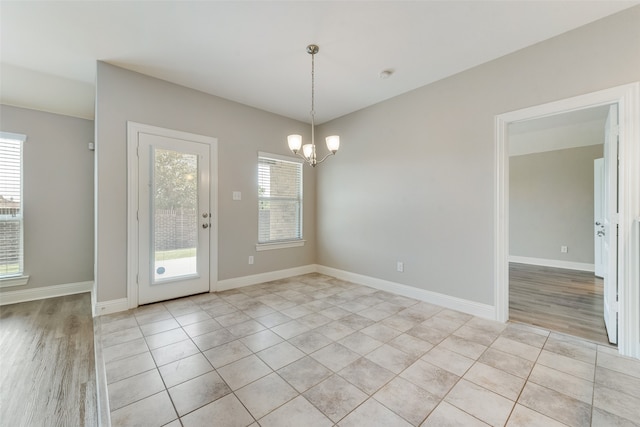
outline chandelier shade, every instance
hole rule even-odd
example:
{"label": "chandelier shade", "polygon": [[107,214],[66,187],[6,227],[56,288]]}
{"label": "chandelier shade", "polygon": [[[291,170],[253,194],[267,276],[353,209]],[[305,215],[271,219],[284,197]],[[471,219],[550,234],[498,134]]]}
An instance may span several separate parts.
{"label": "chandelier shade", "polygon": [[[311,77],[311,143],[302,145],[302,136],[297,134],[288,135],[287,140],[289,148],[294,154],[304,159],[306,163],[314,167],[325,160],[331,155],[335,155],[339,148],[340,144],[340,137],[337,135],[328,136],[326,139],[326,145],[329,152],[321,160],[317,160],[316,154],[315,135],[315,64],[314,56],[320,51],[318,46],[313,44],[306,47],[307,53],[311,54],[312,58]],[[302,153],[299,152],[302,148]]]}
{"label": "chandelier shade", "polygon": [[289,149],[295,154],[299,151],[302,145],[302,136],[297,134],[292,134],[287,137]]}
{"label": "chandelier shade", "polygon": [[326,137],[326,141],[327,149],[333,153],[337,152],[339,148],[340,144],[340,137],[337,135],[331,135],[333,136]]}

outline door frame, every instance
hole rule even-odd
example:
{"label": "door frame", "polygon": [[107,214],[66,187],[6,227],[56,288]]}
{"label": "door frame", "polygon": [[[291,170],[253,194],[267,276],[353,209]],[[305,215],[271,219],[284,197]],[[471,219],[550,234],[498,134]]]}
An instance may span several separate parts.
{"label": "door frame", "polygon": [[218,174],[218,142],[216,138],[129,121],[127,121],[127,253],[127,292],[128,308],[138,307],[138,295],[139,249],[138,244],[139,226],[138,217],[139,179],[138,134],[143,133],[203,143],[210,145],[210,207],[214,217],[211,220],[209,251],[209,293],[217,290],[218,264]]}
{"label": "door frame", "polygon": [[620,237],[618,245],[619,275],[618,289],[619,295],[618,349],[620,354],[640,359],[640,268],[639,264],[640,250],[638,241],[640,213],[640,143],[640,82],[633,83],[506,113],[495,116],[495,176],[495,207],[494,224],[495,230],[494,253],[494,274],[495,280],[494,293],[495,315],[497,321],[506,322],[509,318],[509,208],[509,148],[508,127],[510,123],[543,117],[603,105],[617,103],[619,107],[619,154],[620,158],[619,173],[619,233]]}

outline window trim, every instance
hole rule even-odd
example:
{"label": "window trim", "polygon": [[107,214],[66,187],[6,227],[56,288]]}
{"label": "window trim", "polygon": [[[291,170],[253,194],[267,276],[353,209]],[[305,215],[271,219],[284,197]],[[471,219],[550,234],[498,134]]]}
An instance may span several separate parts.
{"label": "window trim", "polygon": [[10,287],[23,286],[27,284],[29,280],[29,275],[20,275],[18,276],[10,276],[0,277],[0,288],[6,288]]}
{"label": "window trim", "polygon": [[[22,270],[14,274],[0,275],[0,288],[12,287],[17,286],[22,286],[28,284],[29,276],[24,274],[24,198],[24,144],[27,140],[27,136],[23,134],[1,131],[0,132],[0,139],[4,139],[18,141],[20,142],[20,225],[21,257],[20,261]],[[6,218],[0,218],[1,221]]]}
{"label": "window trim", "polygon": [[[301,166],[300,173],[300,216],[299,220],[300,226],[300,238],[263,242],[256,243],[256,251],[263,251],[299,247],[304,246],[306,242],[303,232],[304,226],[303,219],[304,189],[303,191],[304,181],[303,179],[304,175],[304,162],[300,158],[282,155],[266,152],[258,151],[258,160],[257,165],[259,169],[260,159],[264,158],[299,164]],[[260,197],[258,194],[258,215],[259,213],[259,209]],[[259,230],[259,223],[258,225],[258,232]]]}
{"label": "window trim", "polygon": [[265,251],[270,250],[281,249],[304,246],[306,242],[303,238],[298,240],[290,240],[277,242],[263,243],[256,243],[256,251]]}

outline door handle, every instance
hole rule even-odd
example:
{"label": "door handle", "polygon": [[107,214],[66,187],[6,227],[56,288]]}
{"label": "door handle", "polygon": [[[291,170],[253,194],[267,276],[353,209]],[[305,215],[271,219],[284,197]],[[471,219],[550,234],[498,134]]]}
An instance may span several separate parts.
{"label": "door handle", "polygon": [[209,227],[209,224],[205,223],[201,225],[203,226],[202,227],[205,229]]}

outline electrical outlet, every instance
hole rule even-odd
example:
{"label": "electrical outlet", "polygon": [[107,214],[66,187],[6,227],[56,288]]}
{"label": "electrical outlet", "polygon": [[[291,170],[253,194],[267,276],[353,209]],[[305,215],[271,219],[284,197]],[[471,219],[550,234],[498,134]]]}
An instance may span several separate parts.
{"label": "electrical outlet", "polygon": [[561,250],[560,248],[561,253],[567,253],[568,251],[568,247],[566,246],[561,246]]}
{"label": "electrical outlet", "polygon": [[398,272],[403,272],[404,270],[404,263],[400,261],[397,262],[397,267],[396,267]]}
{"label": "electrical outlet", "polygon": [[249,256],[248,259],[248,263],[249,265],[253,265],[254,263],[254,256]]}

